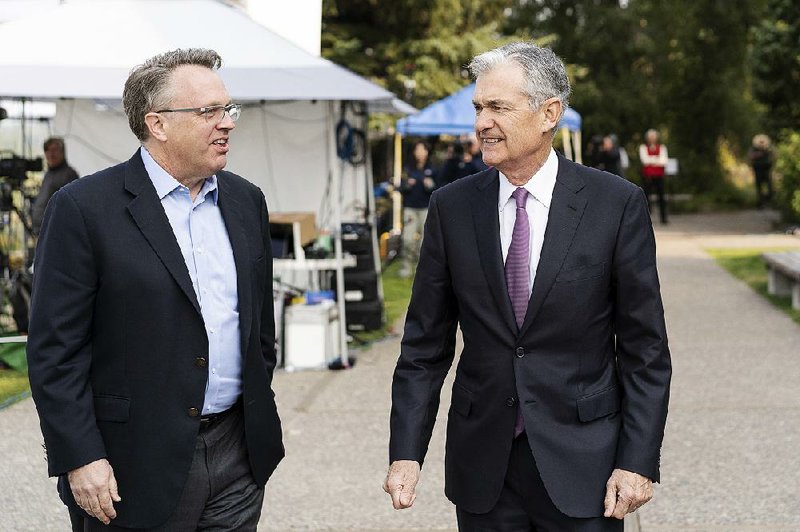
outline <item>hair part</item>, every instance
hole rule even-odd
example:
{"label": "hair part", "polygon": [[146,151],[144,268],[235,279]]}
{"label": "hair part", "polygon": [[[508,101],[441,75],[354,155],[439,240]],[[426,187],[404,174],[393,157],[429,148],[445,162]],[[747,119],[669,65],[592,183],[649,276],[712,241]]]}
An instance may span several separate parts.
{"label": "hair part", "polygon": [[195,65],[214,70],[220,69],[223,60],[215,50],[197,48],[173,50],[154,56],[132,69],[125,83],[123,93],[123,108],[128,118],[130,129],[142,143],[148,139],[149,133],[145,120],[145,114],[167,105],[173,96],[170,92],[170,77],[175,69],[184,65]]}
{"label": "hair part", "polygon": [[525,88],[531,108],[536,109],[546,100],[553,97],[558,98],[562,105],[562,115],[568,106],[571,89],[565,66],[561,60],[551,49],[538,46],[529,42],[515,42],[482,53],[474,57],[467,67],[475,80],[481,75],[503,64],[513,63],[521,67],[527,83]]}

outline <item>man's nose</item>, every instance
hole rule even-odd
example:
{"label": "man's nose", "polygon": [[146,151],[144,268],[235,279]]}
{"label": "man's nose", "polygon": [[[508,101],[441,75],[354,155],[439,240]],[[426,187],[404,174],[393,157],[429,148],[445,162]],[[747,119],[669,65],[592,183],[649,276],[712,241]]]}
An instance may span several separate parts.
{"label": "man's nose", "polygon": [[231,130],[236,127],[235,123],[230,116],[228,112],[224,112],[222,119],[217,125],[217,129]]}
{"label": "man's nose", "polygon": [[476,113],[475,123],[475,127],[476,133],[480,136],[481,131],[491,129],[494,125],[493,119],[491,118],[490,114],[485,111],[480,112]]}

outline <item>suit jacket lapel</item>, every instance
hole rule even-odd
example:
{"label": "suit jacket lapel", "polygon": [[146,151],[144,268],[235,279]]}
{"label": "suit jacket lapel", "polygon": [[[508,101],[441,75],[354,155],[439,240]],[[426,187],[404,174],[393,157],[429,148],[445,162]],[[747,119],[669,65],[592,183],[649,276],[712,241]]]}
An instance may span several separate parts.
{"label": "suit jacket lapel", "polygon": [[536,317],[554,282],[570,247],[586,205],[586,199],[577,195],[585,183],[577,176],[575,164],[559,155],[559,167],[550,208],[545,236],[532,292],[524,322],[520,330],[520,335],[524,335]]}
{"label": "suit jacket lapel", "polygon": [[504,267],[500,239],[499,217],[498,213],[499,175],[498,171],[493,168],[484,172],[484,177],[479,182],[472,199],[473,219],[477,241],[477,246],[483,271],[489,287],[503,319],[515,335],[518,331],[510,300],[504,274]]}
{"label": "suit jacket lapel", "polygon": [[125,189],[135,196],[127,207],[133,219],[155,252],[199,314],[201,310],[182,254],[171,226],[153,185],[145,169],[139,151],[127,162],[125,178]]}
{"label": "suit jacket lapel", "polygon": [[[248,346],[247,342],[250,336],[250,331],[252,323],[252,303],[251,262],[244,222],[242,218],[242,208],[228,180],[221,171],[218,175],[219,198],[218,202],[226,227],[233,252],[236,269],[241,343],[241,353],[247,353]],[[263,304],[271,304],[270,301]]]}

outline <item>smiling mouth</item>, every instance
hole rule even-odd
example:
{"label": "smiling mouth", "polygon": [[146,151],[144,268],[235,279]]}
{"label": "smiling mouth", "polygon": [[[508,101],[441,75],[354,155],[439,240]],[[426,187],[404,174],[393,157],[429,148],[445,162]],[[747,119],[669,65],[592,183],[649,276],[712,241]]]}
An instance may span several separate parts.
{"label": "smiling mouth", "polygon": [[213,144],[221,146],[227,147],[228,143],[228,139],[218,139],[211,143]]}
{"label": "smiling mouth", "polygon": [[502,139],[494,138],[483,138],[482,141],[485,144],[495,144],[499,143]]}

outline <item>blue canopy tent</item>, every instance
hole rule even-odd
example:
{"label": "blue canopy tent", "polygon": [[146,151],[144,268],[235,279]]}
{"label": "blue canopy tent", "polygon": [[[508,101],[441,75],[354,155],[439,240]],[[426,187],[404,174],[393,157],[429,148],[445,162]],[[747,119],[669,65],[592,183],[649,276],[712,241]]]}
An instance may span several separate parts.
{"label": "blue canopy tent", "polygon": [[[403,136],[412,135],[424,136],[445,134],[454,135],[468,134],[474,131],[474,120],[475,116],[472,99],[476,84],[472,83],[466,87],[426,107],[417,113],[403,118],[397,121],[396,128],[398,133]],[[558,128],[566,128],[573,133],[581,130],[581,115],[569,107],[565,112]]]}

